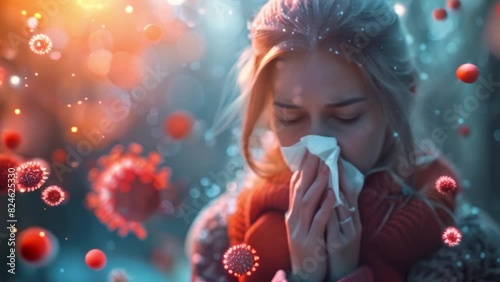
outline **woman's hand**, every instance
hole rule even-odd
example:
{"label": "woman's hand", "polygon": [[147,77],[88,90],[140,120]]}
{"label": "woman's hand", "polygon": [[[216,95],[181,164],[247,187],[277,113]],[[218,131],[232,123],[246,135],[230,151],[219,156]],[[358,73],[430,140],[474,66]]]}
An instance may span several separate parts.
{"label": "woman's hand", "polygon": [[308,152],[304,158],[299,169],[292,177],[290,184],[290,191],[289,208],[285,216],[288,241],[291,259],[292,269],[292,274],[301,280],[313,282],[322,281],[326,278],[327,270],[327,257],[325,245],[325,231],[328,220],[333,210],[334,200],[334,195],[331,189],[327,189],[329,176],[329,171],[327,166],[323,163],[320,164],[320,159]]}
{"label": "woman's hand", "polygon": [[332,211],[331,216],[327,225],[327,244],[329,252],[328,261],[328,276],[330,280],[335,281],[353,272],[357,267],[359,256],[361,240],[361,234],[362,228],[359,214],[358,203],[358,196],[353,189],[349,189],[343,185],[342,178],[343,173],[341,164],[339,162],[340,194],[340,198],[344,204],[337,207]]}

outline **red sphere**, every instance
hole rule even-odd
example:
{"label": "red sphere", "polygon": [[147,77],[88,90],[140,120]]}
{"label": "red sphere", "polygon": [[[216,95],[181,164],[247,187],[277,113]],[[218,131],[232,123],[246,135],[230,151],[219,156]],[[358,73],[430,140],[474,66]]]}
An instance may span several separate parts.
{"label": "red sphere", "polygon": [[37,227],[31,227],[21,232],[18,236],[18,240],[19,252],[22,259],[29,263],[36,264],[42,263],[46,259],[50,256],[52,250],[52,246],[51,241],[49,237],[49,233],[45,229]]}
{"label": "red sphere", "polygon": [[447,18],[447,11],[443,8],[437,8],[439,9],[435,9],[433,12],[434,19],[439,21]]}
{"label": "red sphere", "polygon": [[435,186],[439,193],[444,194],[446,194],[453,191],[457,188],[457,185],[454,179],[448,176],[442,176],[438,178],[435,184]]}
{"label": "red sphere", "polygon": [[447,6],[451,9],[458,10],[460,8],[461,4],[460,0],[448,0],[447,2]]}
{"label": "red sphere", "polygon": [[458,79],[465,83],[474,83],[477,79],[479,75],[479,71],[478,67],[472,64],[467,63],[462,65],[458,67],[456,71],[456,75]]}
{"label": "red sphere", "polygon": [[52,206],[57,206],[61,204],[65,199],[65,194],[64,190],[56,185],[54,185],[47,187],[41,194],[41,198],[47,205]]}
{"label": "red sphere", "polygon": [[459,134],[463,136],[468,136],[470,132],[470,131],[469,127],[465,125],[461,125],[458,129]]}
{"label": "red sphere", "polygon": [[26,192],[30,192],[36,190],[42,186],[48,178],[49,174],[46,167],[39,162],[35,161],[28,161],[18,166],[16,172],[16,176],[17,190],[22,193]]}
{"label": "red sphere", "polygon": [[178,140],[186,138],[190,133],[192,129],[194,121],[193,117],[189,112],[181,111],[177,111],[170,114],[166,119],[164,125],[164,131],[174,139],[178,139]]}
{"label": "red sphere", "polygon": [[155,24],[148,24],[148,25],[144,27],[144,36],[148,39],[152,41],[157,41],[161,39],[163,34],[161,27]]}
{"label": "red sphere", "polygon": [[223,264],[228,273],[237,277],[244,275],[250,275],[257,270],[255,269],[259,266],[258,262],[259,258],[256,254],[256,252],[251,246],[244,243],[240,243],[242,244],[235,245],[229,248],[225,253],[223,257]]}
{"label": "red sphere", "polygon": [[93,249],[88,252],[87,253],[85,257],[85,261],[88,267],[94,270],[99,270],[105,267],[107,260],[106,256],[101,250],[97,249]]}
{"label": "red sphere", "polygon": [[18,132],[9,130],[3,132],[2,137],[3,144],[9,149],[12,150],[16,149],[20,144],[21,142],[21,136]]}

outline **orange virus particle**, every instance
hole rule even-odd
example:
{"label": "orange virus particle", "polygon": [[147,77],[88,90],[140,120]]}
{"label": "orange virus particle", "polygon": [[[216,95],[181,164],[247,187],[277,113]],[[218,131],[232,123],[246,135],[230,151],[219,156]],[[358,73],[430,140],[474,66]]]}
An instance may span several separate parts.
{"label": "orange virus particle", "polygon": [[433,16],[435,20],[439,21],[443,20],[447,18],[447,11],[443,8],[438,8],[433,11]]}
{"label": "orange virus particle", "polygon": [[5,147],[11,150],[14,150],[20,145],[21,141],[21,136],[18,132],[9,130],[5,131],[4,131],[2,135],[2,141]]}
{"label": "orange virus particle", "polygon": [[168,135],[174,139],[178,140],[186,138],[190,134],[193,127],[193,118],[190,113],[185,111],[180,110],[172,113],[165,119],[164,125],[164,129]]}
{"label": "orange virus particle", "polygon": [[57,206],[61,204],[65,199],[65,193],[63,189],[56,185],[52,185],[44,189],[42,193],[41,194],[41,198],[47,205],[52,206]]}
{"label": "orange virus particle", "polygon": [[457,246],[460,242],[462,238],[462,234],[461,233],[457,228],[453,227],[447,227],[443,233],[442,238],[442,239],[444,243],[451,247]]}
{"label": "orange virus particle", "polygon": [[163,34],[161,27],[155,24],[149,24],[144,27],[144,35],[147,39],[152,41],[156,41],[160,40]]}
{"label": "orange virus particle", "polygon": [[478,67],[473,64],[466,63],[458,67],[456,71],[456,75],[458,79],[465,83],[474,83],[477,79],[479,76],[479,71]]}
{"label": "orange virus particle", "polygon": [[12,189],[16,187],[15,180],[15,172],[17,167],[21,164],[21,160],[17,157],[13,155],[0,154],[0,195],[4,195],[7,194],[9,187],[10,183]]}
{"label": "orange virus particle", "polygon": [[446,194],[450,192],[455,190],[457,187],[457,185],[454,179],[448,176],[442,176],[438,178],[435,184],[435,186],[439,193],[444,194]]}
{"label": "orange virus particle", "polygon": [[93,249],[89,251],[88,251],[85,257],[85,261],[88,267],[94,270],[99,270],[105,267],[105,266],[107,262],[107,258],[105,254],[101,250],[97,249]]}
{"label": "orange virus particle", "polygon": [[50,38],[47,35],[43,34],[36,34],[30,39],[29,44],[31,51],[32,51],[37,54],[42,55],[47,53],[51,51],[52,47],[52,42]]}
{"label": "orange virus particle", "polygon": [[156,152],[151,152],[147,159],[141,156],[142,148],[139,144],[130,144],[126,153],[122,145],[115,146],[108,155],[101,157],[98,161],[99,166],[91,169],[89,177],[93,190],[87,194],[86,201],[87,207],[95,212],[96,217],[103,223],[107,225],[109,230],[118,230],[118,234],[123,237],[132,231],[139,239],[145,239],[147,235],[142,223],[161,208],[160,190],[166,189],[170,173],[170,168],[166,167],[159,168],[158,165],[161,161],[161,156]]}
{"label": "orange virus particle", "polygon": [[47,179],[49,175],[47,168],[43,166],[40,162],[36,161],[29,161],[24,163],[17,167],[16,176],[17,190],[22,193],[27,192],[35,191],[43,185]]}
{"label": "orange virus particle", "polygon": [[244,243],[240,243],[242,244],[235,245],[229,248],[225,253],[223,257],[223,264],[228,273],[237,277],[244,275],[250,276],[254,272],[259,265],[258,261],[259,257],[256,255],[256,251],[251,246]]}

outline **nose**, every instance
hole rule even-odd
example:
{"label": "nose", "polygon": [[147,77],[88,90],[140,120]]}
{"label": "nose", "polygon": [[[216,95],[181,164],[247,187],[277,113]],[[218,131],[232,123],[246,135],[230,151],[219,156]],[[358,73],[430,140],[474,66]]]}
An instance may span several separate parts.
{"label": "nose", "polygon": [[310,135],[316,135],[328,137],[335,137],[335,135],[333,131],[331,126],[329,126],[329,121],[327,120],[322,120],[318,118],[319,119],[313,119],[311,123],[310,129],[308,133]]}

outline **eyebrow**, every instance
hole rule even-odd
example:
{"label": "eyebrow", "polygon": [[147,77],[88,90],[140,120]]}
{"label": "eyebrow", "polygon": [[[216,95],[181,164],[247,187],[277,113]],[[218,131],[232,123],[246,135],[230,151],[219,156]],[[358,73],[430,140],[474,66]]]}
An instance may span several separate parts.
{"label": "eyebrow", "polygon": [[[327,104],[324,106],[327,108],[338,108],[347,106],[356,103],[366,100],[366,98],[364,97],[354,97],[356,98],[351,98],[338,102]],[[276,101],[272,103],[276,106],[289,109],[300,109],[301,107],[297,105],[291,104],[287,104]]]}

